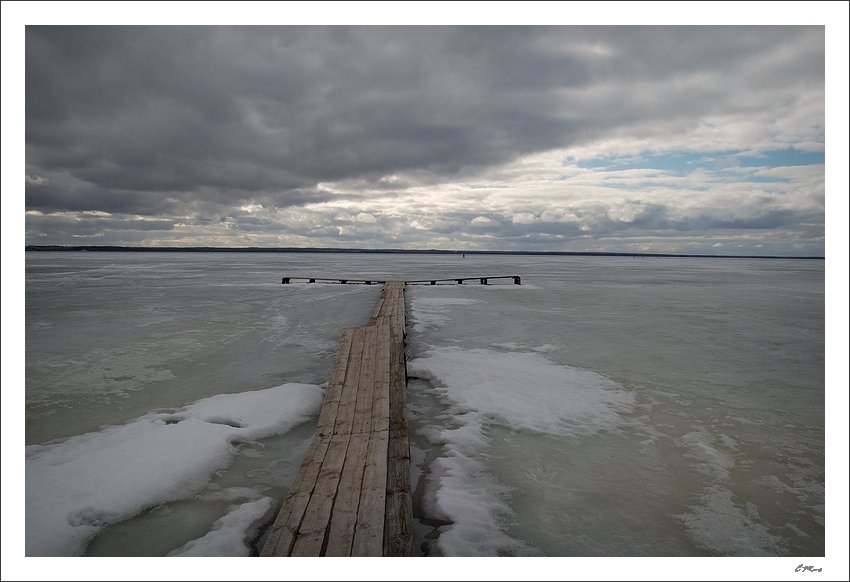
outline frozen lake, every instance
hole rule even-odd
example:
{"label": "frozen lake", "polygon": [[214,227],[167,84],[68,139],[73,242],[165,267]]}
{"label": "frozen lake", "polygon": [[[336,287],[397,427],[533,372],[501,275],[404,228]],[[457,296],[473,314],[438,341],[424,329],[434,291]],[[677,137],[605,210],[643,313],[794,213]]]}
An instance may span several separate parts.
{"label": "frozen lake", "polygon": [[341,328],[364,324],[379,294],[380,286],[280,283],[281,276],[411,279],[520,274],[524,284],[408,286],[408,411],[410,420],[417,554],[432,556],[816,556],[824,554],[824,261],[808,260],[469,255],[267,253],[35,253],[26,253],[26,554],[32,556],[255,555],[309,444]]}

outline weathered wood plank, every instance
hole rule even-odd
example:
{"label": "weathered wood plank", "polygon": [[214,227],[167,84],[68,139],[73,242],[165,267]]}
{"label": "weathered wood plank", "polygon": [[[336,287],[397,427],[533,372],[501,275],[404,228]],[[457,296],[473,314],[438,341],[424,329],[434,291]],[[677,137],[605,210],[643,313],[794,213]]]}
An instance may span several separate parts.
{"label": "weathered wood plank", "polygon": [[343,469],[349,442],[349,435],[334,435],[331,439],[319,472],[315,487],[306,508],[304,517],[298,530],[290,555],[295,556],[321,556],[332,509]]}
{"label": "weathered wood plank", "polygon": [[403,284],[395,284],[392,290],[393,296],[393,314],[397,314],[400,304],[401,306],[401,298],[402,294]]}
{"label": "weathered wood plank", "polygon": [[333,434],[350,434],[352,426],[359,383],[362,357],[365,343],[365,327],[355,328],[352,337],[352,343],[347,366],[346,374],[338,409],[333,429]]}
{"label": "weathered wood plank", "polygon": [[352,549],[352,556],[381,556],[383,552],[383,538],[386,492],[388,431],[374,431],[370,433],[366,463]]}
{"label": "weathered wood plank", "polygon": [[321,437],[317,434],[314,438],[289,490],[262,550],[261,556],[289,555],[302,521],[330,441],[330,437]]}
{"label": "weathered wood plank", "polygon": [[385,312],[385,316],[391,317],[395,315],[397,311],[398,301],[398,292],[395,290],[391,290],[389,293],[389,298],[390,304],[388,308]]}
{"label": "weathered wood plank", "polygon": [[375,374],[373,389],[371,416],[371,430],[376,431],[389,430],[389,394],[390,372],[391,337],[390,329],[386,320],[382,318],[382,322],[377,328]]}
{"label": "weathered wood plank", "polygon": [[379,317],[383,309],[384,301],[384,293],[383,289],[381,295],[372,312],[371,318]]}
{"label": "weathered wood plank", "polygon": [[340,398],[345,380],[352,340],[354,333],[354,328],[347,328],[342,331],[339,341],[334,363],[325,393],[322,407],[317,424],[317,432],[321,434],[332,431],[337,415]]}
{"label": "weathered wood plank", "polygon": [[383,556],[404,556],[413,555],[412,493],[410,470],[410,456],[406,410],[406,367],[403,343],[395,340],[392,344],[389,392],[389,432],[386,511]]}
{"label": "weathered wood plank", "polygon": [[364,346],[362,355],[354,413],[351,430],[352,434],[361,433],[368,433],[371,429],[373,393],[376,382],[376,370],[375,365],[378,327],[371,325],[365,327]]}
{"label": "weathered wood plank", "polygon": [[404,320],[402,315],[397,315],[390,318],[393,335],[403,338],[405,334],[404,333]]}
{"label": "weathered wood plank", "polygon": [[[413,555],[412,493],[403,491],[387,493],[385,508],[385,528],[382,555],[389,557],[404,557]],[[407,470],[409,474],[409,465]]]}
{"label": "weathered wood plank", "polygon": [[359,504],[368,445],[368,434],[353,434],[350,439],[343,469],[331,515],[327,546],[324,556],[350,556]]}
{"label": "weathered wood plank", "polygon": [[303,493],[298,493],[287,498],[287,502],[280,510],[276,523],[272,527],[262,550],[260,556],[289,556],[299,528],[311,494]]}

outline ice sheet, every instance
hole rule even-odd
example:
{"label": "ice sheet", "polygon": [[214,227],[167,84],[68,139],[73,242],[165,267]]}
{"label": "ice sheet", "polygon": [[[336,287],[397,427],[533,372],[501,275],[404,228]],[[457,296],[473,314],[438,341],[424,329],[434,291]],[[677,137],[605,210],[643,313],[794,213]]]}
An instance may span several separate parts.
{"label": "ice sheet", "polygon": [[285,384],[264,390],[212,396],[176,410],[154,411],[130,422],[44,445],[33,445],[26,448],[26,554],[32,556],[69,556],[82,554],[88,540],[101,529],[163,502],[190,496],[206,484],[212,473],[228,464],[240,443],[286,432],[318,411],[322,396],[320,386],[305,384]]}
{"label": "ice sheet", "polygon": [[428,349],[425,356],[408,362],[408,373],[430,379],[449,400],[464,409],[476,411],[493,420],[516,429],[564,435],[591,433],[601,429],[614,427],[621,422],[621,413],[630,412],[634,402],[633,395],[614,382],[594,372],[557,364],[538,353],[526,352],[506,352],[482,349],[465,349],[450,347]]}
{"label": "ice sheet", "polygon": [[512,518],[509,488],[502,485],[488,470],[485,462],[492,444],[486,428],[496,423],[518,430],[567,436],[589,435],[598,430],[615,428],[633,405],[633,396],[615,383],[595,373],[556,364],[537,352],[506,352],[480,349],[432,348],[425,355],[408,362],[408,372],[430,380],[449,406],[451,424],[437,433],[436,437],[444,448],[446,454],[433,463],[429,478],[434,500],[429,509],[437,517],[450,523],[439,536],[437,544],[442,554],[457,556],[533,555],[541,553],[538,549],[510,535],[507,530]]}
{"label": "ice sheet", "polygon": [[168,554],[172,556],[227,556],[231,557],[250,556],[251,550],[247,543],[250,538],[257,533],[257,526],[271,515],[275,507],[275,501],[267,497],[233,506],[227,514],[215,522],[211,530],[202,537],[191,541]]}

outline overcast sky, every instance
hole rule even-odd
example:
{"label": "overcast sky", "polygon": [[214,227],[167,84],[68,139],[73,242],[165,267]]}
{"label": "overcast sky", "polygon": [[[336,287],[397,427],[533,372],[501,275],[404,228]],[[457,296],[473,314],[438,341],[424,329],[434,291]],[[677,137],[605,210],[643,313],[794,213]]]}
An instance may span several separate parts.
{"label": "overcast sky", "polygon": [[825,36],[823,26],[596,27],[560,26],[339,27],[29,26],[26,31],[26,243],[41,244],[269,246],[824,255]]}

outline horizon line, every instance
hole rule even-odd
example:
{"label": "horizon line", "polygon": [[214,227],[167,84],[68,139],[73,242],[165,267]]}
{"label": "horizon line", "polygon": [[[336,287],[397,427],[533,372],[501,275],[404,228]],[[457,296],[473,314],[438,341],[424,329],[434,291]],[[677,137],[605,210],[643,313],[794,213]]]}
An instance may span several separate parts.
{"label": "horizon line", "polygon": [[814,259],[825,260],[825,256],[765,255],[754,255],[750,254],[734,255],[695,253],[662,253],[611,251],[551,251],[517,250],[458,250],[436,249],[361,248],[315,247],[263,247],[167,246],[161,247],[114,245],[25,245],[25,251],[54,252],[92,251],[97,252],[275,252],[349,253],[400,254],[479,254],[512,255],[569,256],[615,256],[725,258],[784,259]]}

